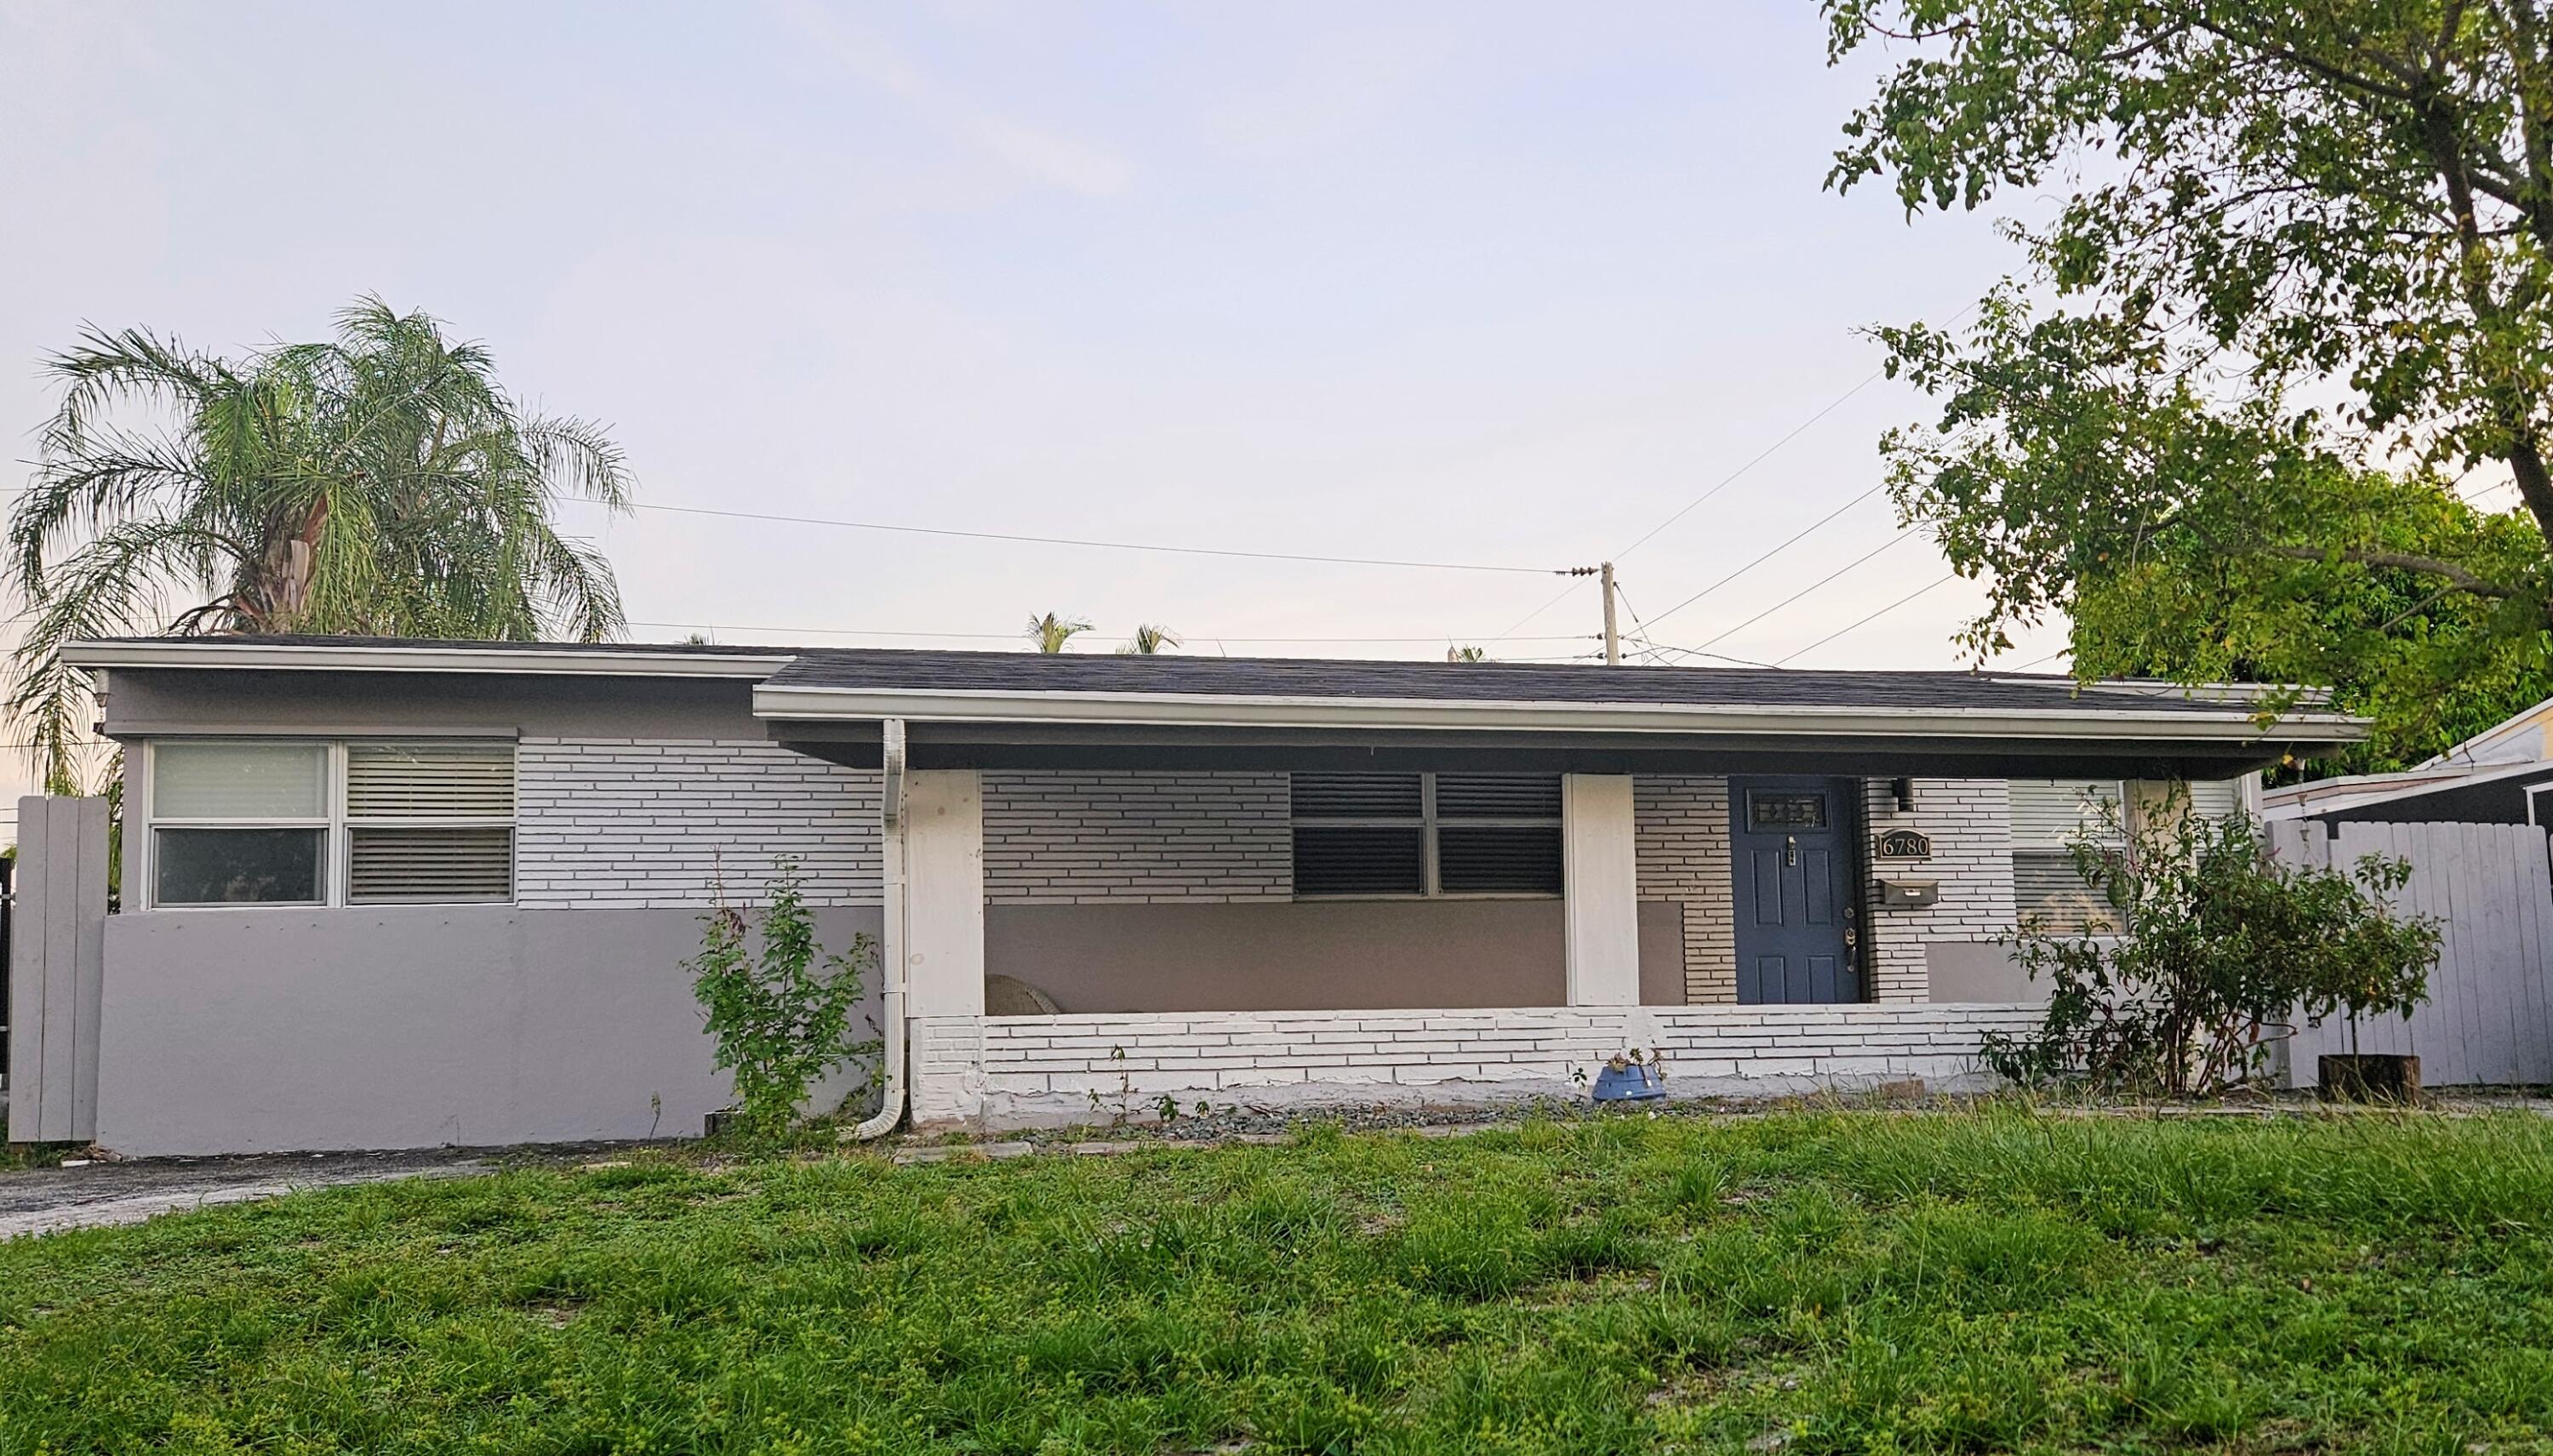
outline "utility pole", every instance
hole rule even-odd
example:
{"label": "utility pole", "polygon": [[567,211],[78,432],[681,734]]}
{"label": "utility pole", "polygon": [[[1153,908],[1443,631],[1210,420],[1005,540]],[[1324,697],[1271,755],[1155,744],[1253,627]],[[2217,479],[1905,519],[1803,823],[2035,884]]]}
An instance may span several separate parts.
{"label": "utility pole", "polygon": [[1608,666],[1618,666],[1621,660],[1616,618],[1614,568],[1612,562],[1607,561],[1600,565],[1601,588],[1603,596],[1603,636],[1604,660]]}

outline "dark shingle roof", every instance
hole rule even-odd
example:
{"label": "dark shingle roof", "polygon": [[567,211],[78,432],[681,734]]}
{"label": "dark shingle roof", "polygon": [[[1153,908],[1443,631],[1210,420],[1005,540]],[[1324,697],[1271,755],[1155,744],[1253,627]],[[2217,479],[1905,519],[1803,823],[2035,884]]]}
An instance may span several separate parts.
{"label": "dark shingle roof", "polygon": [[2085,689],[2063,675],[1939,671],[1800,671],[1773,669],[1341,659],[1059,654],[734,644],[458,641],[304,634],[246,637],[114,639],[132,642],[189,642],[206,646],[478,650],[571,654],[638,653],[790,658],[766,681],[770,687],[894,691],[1112,693],[1463,702],[1933,710],[2229,713],[2243,706],[2234,694],[2190,691],[2164,684],[2104,684]]}
{"label": "dark shingle roof", "polygon": [[1130,693],[1226,696],[1586,704],[2021,710],[2186,710],[2224,714],[2229,704],[2196,700],[2177,690],[2078,692],[2071,678],[1932,671],[1797,671],[1766,669],[1300,659],[919,651],[818,648],[804,650],[767,682],[770,687],[901,691]]}

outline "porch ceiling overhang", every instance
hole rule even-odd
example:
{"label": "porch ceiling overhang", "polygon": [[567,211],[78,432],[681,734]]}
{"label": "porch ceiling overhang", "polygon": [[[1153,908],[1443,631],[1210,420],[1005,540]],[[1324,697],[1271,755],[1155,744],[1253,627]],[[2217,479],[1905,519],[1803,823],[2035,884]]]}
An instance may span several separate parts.
{"label": "porch ceiling overhang", "polygon": [[2220,777],[2364,737],[2364,722],[2324,712],[2292,714],[2267,721],[2247,706],[2137,701],[2057,707],[1524,701],[1128,692],[1024,692],[790,686],[784,678],[756,688],[753,706],[775,739],[837,762],[874,763],[881,721],[904,721],[913,767],[1239,769],[1420,768],[1537,771],[1694,773],[1818,771],[1873,775],[2106,777]]}

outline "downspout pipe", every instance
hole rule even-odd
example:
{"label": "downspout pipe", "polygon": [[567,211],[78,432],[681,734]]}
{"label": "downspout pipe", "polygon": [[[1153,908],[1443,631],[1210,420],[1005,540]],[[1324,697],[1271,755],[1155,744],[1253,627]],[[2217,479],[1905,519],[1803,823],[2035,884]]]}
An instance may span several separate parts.
{"label": "downspout pipe", "polygon": [[882,722],[882,885],[881,983],[884,1085],[879,1112],[850,1130],[850,1139],[871,1141],[894,1130],[903,1121],[908,1095],[905,817],[904,810],[907,763],[906,726],[904,720],[889,718]]}

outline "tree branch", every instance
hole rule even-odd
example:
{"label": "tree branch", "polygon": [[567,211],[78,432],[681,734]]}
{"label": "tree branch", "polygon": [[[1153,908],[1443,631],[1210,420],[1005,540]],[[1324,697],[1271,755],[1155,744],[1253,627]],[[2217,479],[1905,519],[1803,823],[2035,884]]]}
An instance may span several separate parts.
{"label": "tree branch", "polygon": [[2305,545],[2265,544],[2250,548],[2261,554],[2303,561],[2326,561],[2335,559],[2365,565],[2409,571],[2441,577],[2453,588],[2477,596],[2502,601],[2519,597],[2519,589],[2491,581],[2453,563],[2407,553],[2366,548],[2324,548]]}

